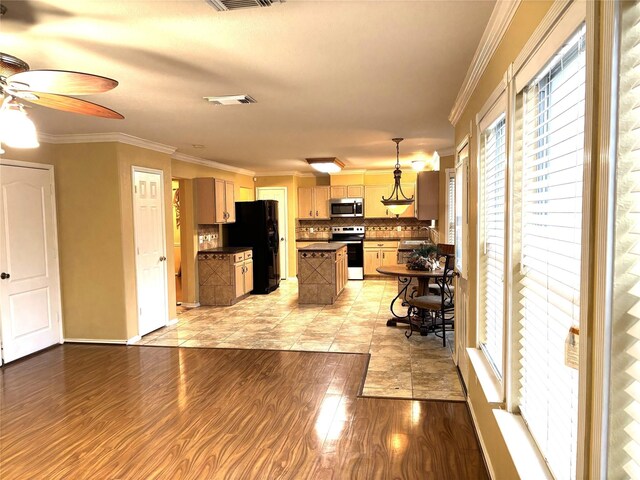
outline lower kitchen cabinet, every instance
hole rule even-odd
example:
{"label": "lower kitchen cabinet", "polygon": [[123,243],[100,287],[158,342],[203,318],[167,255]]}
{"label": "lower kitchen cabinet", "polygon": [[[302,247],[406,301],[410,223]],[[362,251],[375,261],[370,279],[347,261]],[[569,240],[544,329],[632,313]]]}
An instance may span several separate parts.
{"label": "lower kitchen cabinet", "polygon": [[338,296],[345,286],[348,280],[348,261],[347,248],[337,250],[336,255],[336,296]]}
{"label": "lower kitchen cabinet", "polygon": [[348,268],[347,259],[347,246],[339,243],[316,243],[309,246],[298,248],[298,304],[324,304],[329,305],[334,303],[346,285]]}
{"label": "lower kitchen cabinet", "polygon": [[398,241],[382,241],[378,242],[372,241],[364,241],[364,275],[380,275],[376,270],[379,266],[397,265],[397,255]]}
{"label": "lower kitchen cabinet", "polygon": [[206,250],[198,252],[199,294],[199,301],[201,305],[232,305],[249,295],[253,288],[253,261],[251,249],[245,249],[223,247],[216,249]]}

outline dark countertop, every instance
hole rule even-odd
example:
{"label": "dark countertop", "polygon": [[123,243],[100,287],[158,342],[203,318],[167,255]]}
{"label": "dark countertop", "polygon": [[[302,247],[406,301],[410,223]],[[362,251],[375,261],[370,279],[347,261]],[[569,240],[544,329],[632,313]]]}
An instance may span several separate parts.
{"label": "dark countertop", "polygon": [[212,248],[198,251],[198,254],[203,253],[231,254],[233,254],[253,250],[249,247],[215,247],[217,248]]}
{"label": "dark countertop", "polygon": [[323,239],[319,238],[317,239],[296,239],[296,242],[315,242],[320,243],[325,242],[329,242],[329,239]]}
{"label": "dark countertop", "polygon": [[336,251],[346,246],[346,244],[337,242],[336,243],[332,243],[326,242],[328,243],[315,243],[311,245],[304,247],[298,248],[298,251]]}

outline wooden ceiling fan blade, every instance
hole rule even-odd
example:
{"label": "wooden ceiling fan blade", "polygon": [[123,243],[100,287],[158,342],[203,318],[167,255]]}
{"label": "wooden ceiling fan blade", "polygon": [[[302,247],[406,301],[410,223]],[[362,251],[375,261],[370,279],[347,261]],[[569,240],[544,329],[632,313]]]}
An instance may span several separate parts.
{"label": "wooden ceiling fan blade", "polygon": [[[108,91],[114,88],[118,85],[117,81],[109,78],[91,74],[79,72],[58,70],[30,70],[12,75],[6,80],[9,87],[18,90],[29,90],[42,92],[72,95],[81,95],[101,93]],[[15,82],[15,86],[11,85]]]}
{"label": "wooden ceiling fan blade", "polygon": [[100,105],[94,103],[79,99],[62,95],[37,92],[32,92],[39,98],[24,98],[25,101],[50,108],[75,113],[106,118],[117,119],[122,119],[125,117],[119,113]]}

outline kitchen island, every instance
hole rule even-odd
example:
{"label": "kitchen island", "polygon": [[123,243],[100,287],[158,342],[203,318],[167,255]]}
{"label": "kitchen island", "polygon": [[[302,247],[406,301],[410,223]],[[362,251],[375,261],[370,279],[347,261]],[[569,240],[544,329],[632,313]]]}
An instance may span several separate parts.
{"label": "kitchen island", "polygon": [[298,304],[322,304],[329,305],[334,303],[346,285],[348,272],[347,247],[344,243],[315,243],[298,249],[298,285],[299,289]]}
{"label": "kitchen island", "polygon": [[245,247],[220,247],[198,251],[199,293],[199,301],[201,305],[231,305],[248,296],[253,288],[253,260],[252,249]]}

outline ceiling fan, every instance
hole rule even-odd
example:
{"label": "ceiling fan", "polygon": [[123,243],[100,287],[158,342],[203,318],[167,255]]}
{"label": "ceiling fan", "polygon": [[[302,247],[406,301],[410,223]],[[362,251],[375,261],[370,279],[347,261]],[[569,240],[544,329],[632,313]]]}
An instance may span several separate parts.
{"label": "ceiling fan", "polygon": [[7,102],[17,104],[22,101],[69,112],[114,119],[124,119],[123,115],[106,107],[88,101],[75,98],[68,95],[86,95],[106,92],[116,87],[118,82],[112,79],[96,75],[81,72],[58,70],[30,70],[28,64],[19,58],[0,52],[0,94],[4,99],[2,108],[6,108]]}

